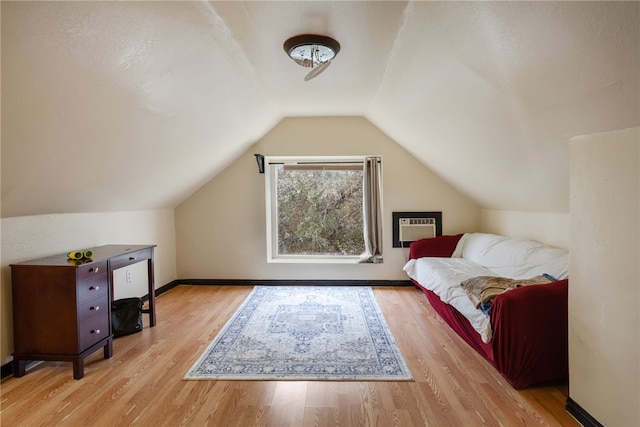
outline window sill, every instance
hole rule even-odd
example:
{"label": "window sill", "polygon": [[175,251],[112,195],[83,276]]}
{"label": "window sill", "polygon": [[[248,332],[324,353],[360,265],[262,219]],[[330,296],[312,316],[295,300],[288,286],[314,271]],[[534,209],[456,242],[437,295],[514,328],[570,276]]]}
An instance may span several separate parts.
{"label": "window sill", "polygon": [[290,263],[298,264],[302,263],[313,264],[359,264],[359,257],[280,257],[278,258],[272,258],[267,260],[268,263],[281,263],[285,264]]}

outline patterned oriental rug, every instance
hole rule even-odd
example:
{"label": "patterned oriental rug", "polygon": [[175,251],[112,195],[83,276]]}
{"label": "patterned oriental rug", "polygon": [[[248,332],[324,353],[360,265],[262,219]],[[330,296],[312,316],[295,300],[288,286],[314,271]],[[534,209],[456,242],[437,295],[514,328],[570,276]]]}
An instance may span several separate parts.
{"label": "patterned oriental rug", "polygon": [[352,287],[256,286],[249,296],[183,378],[193,380],[312,380],[401,381],[412,380],[411,374],[391,332],[388,327],[370,287]]}

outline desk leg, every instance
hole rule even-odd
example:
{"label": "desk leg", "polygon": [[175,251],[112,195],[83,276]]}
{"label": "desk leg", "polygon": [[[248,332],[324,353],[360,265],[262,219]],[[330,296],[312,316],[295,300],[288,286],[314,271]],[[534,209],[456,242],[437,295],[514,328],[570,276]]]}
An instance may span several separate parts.
{"label": "desk leg", "polygon": [[150,326],[152,327],[156,325],[155,300],[154,268],[153,256],[148,259],[148,294],[149,298],[148,300],[149,314],[149,318]]}
{"label": "desk leg", "polygon": [[109,338],[104,347],[103,348],[103,355],[105,359],[108,359],[112,357],[113,355],[113,351],[112,338]]}
{"label": "desk leg", "polygon": [[84,360],[82,356],[77,356],[73,361],[73,378],[76,380],[82,379],[84,376]]}
{"label": "desk leg", "polygon": [[14,355],[13,363],[15,364],[13,365],[14,371],[14,377],[21,377],[25,375],[26,367],[26,361],[19,358],[18,358]]}

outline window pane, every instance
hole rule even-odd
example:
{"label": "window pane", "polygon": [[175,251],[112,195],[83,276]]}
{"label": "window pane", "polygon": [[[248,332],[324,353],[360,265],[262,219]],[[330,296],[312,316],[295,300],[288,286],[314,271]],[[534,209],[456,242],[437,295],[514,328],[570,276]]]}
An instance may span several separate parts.
{"label": "window pane", "polygon": [[360,255],[364,250],[362,207],[362,189],[363,171],[351,168],[324,167],[320,164],[315,167],[293,168],[278,164],[276,168],[277,183],[278,255]]}

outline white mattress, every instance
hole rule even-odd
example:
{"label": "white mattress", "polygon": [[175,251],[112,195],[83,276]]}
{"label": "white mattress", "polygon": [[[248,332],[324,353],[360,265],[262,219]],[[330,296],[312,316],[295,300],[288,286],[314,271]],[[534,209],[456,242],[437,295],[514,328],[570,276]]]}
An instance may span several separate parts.
{"label": "white mattress", "polygon": [[465,280],[479,276],[495,276],[499,275],[471,261],[461,258],[448,258],[426,257],[422,258],[409,260],[403,270],[413,279],[427,289],[432,291],[439,296],[442,301],[451,305],[469,320],[473,328],[478,332],[485,343],[491,342],[492,332],[489,317],[475,307],[463,289],[459,284]]}

